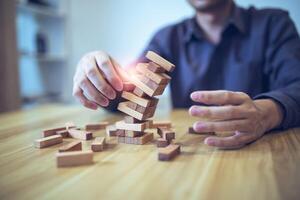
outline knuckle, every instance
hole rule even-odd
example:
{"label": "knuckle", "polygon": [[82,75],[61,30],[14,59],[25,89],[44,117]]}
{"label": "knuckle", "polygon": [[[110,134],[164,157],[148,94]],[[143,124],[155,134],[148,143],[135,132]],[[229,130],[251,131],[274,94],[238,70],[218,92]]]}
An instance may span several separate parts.
{"label": "knuckle", "polygon": [[96,77],[97,76],[97,72],[95,68],[91,68],[87,70],[87,76],[90,77]]}
{"label": "knuckle", "polygon": [[79,82],[79,85],[84,88],[88,85],[88,81],[87,77],[83,77]]}

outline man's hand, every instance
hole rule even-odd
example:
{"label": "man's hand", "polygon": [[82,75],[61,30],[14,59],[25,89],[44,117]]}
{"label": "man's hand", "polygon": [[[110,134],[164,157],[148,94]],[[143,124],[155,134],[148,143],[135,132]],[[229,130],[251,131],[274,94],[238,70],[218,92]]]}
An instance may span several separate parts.
{"label": "man's hand", "polygon": [[121,81],[126,81],[125,74],[115,61],[111,58],[105,52],[99,51],[89,53],[82,57],[78,64],[76,72],[74,76],[73,92],[73,96],[79,100],[85,107],[92,109],[97,109],[99,105],[105,107],[109,105],[109,101],[116,98],[116,91],[121,91],[123,88],[123,82]]}
{"label": "man's hand", "polygon": [[225,132],[232,131],[234,136],[224,137],[213,136],[205,138],[205,144],[222,148],[239,148],[259,138],[266,132],[274,128],[280,124],[282,119],[282,115],[281,110],[278,104],[272,100],[268,99],[256,100],[253,101],[247,94],[241,92],[221,91],[196,91],[191,94],[191,99],[196,102],[202,103],[210,106],[192,106],[189,111],[190,115],[205,119],[205,121],[199,121],[195,123],[193,127],[196,132]]}

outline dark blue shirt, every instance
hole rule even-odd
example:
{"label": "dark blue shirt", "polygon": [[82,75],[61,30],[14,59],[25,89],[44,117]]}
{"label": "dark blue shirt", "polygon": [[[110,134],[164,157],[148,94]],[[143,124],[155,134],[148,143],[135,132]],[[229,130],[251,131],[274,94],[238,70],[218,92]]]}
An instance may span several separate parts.
{"label": "dark blue shirt", "polygon": [[[254,99],[263,98],[269,98],[274,100],[279,103],[284,113],[284,119],[280,128],[288,128],[296,126],[300,126],[300,39],[294,24],[290,18],[287,12],[275,9],[265,9],[259,10],[252,7],[246,9],[234,6],[232,14],[228,23],[223,30],[221,41],[216,45],[206,40],[194,17],[183,21],[177,24],[168,26],[157,32],[148,45],[144,52],[152,50],[169,60],[177,66],[172,73],[171,92],[173,106],[179,108],[187,108],[194,104],[190,99],[190,93],[197,90],[220,90],[220,89],[245,92]],[[144,53],[140,57],[139,61],[144,61]]]}

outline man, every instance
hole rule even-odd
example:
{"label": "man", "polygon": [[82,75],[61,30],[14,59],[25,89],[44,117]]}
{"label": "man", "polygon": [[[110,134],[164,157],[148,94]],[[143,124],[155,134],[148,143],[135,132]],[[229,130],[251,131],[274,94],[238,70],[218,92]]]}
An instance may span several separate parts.
{"label": "man", "polygon": [[[225,148],[238,148],[256,140],[268,131],[276,129],[286,129],[300,125],[300,42],[298,34],[293,23],[285,11],[269,9],[259,10],[254,8],[244,9],[236,6],[232,0],[188,0],[196,12],[195,17],[183,21],[177,24],[166,27],[156,33],[145,51],[152,50],[174,63],[176,67],[172,75],[171,90],[173,107],[190,107],[189,111],[190,115],[211,120],[205,122],[199,121],[194,124],[195,131],[202,132],[216,132],[231,131],[235,133],[232,137],[209,137],[204,140],[207,145]],[[92,52],[83,57],[79,63],[74,79],[74,87],[73,94],[85,106],[95,110],[99,106],[107,107],[116,97],[118,91],[122,91],[122,80],[127,78],[122,71],[105,52]],[[138,61],[143,61],[144,53]]]}

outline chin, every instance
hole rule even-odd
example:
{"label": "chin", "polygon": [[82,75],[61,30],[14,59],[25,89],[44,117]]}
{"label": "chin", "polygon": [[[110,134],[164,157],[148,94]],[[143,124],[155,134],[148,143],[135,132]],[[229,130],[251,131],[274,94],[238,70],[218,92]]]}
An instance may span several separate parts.
{"label": "chin", "polygon": [[232,0],[187,0],[192,7],[196,10],[201,12],[214,10],[223,6],[230,2]]}

